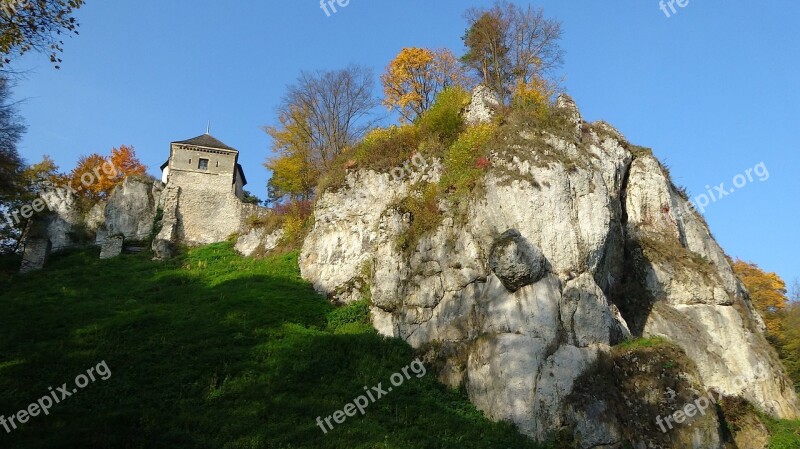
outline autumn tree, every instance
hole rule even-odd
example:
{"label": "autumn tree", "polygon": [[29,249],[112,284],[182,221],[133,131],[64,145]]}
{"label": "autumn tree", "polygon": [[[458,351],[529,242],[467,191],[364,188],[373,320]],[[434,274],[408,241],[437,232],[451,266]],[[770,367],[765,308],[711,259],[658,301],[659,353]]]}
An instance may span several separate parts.
{"label": "autumn tree", "polygon": [[738,260],[733,263],[734,271],[750,293],[750,297],[754,306],[764,318],[768,333],[771,338],[780,340],[782,336],[781,327],[782,314],[786,308],[788,302],[786,284],[776,273],[767,273],[755,264]]}
{"label": "autumn tree", "polygon": [[[59,185],[63,185],[65,178],[52,158],[45,154],[41,162],[26,167],[20,174],[20,187],[15,195],[3,202],[4,209],[11,211],[21,211],[24,206],[33,204],[46,189]],[[0,224],[0,253],[15,253],[20,249],[23,235],[28,226],[30,219],[23,214],[13,214],[14,219],[9,220],[7,215],[5,222]]]}
{"label": "autumn tree", "polygon": [[346,149],[356,143],[375,123],[373,116],[377,101],[373,94],[374,85],[373,74],[370,69],[358,66],[351,66],[342,70],[309,73],[303,71],[295,84],[290,85],[277,110],[279,124],[263,128],[272,138],[272,156],[265,165],[273,172],[269,183],[270,199],[274,201],[284,198],[304,199],[310,197],[320,175],[330,169],[334,159]]}
{"label": "autumn tree", "polygon": [[277,127],[267,127],[266,131],[273,140],[273,152],[276,156],[269,158],[264,165],[273,173],[268,183],[268,198],[270,202],[279,202],[283,199],[296,200],[310,199],[320,174],[311,151],[312,143],[303,129],[307,120],[306,114],[295,107],[289,114],[282,114],[279,118],[281,125]]}
{"label": "autumn tree", "polygon": [[120,185],[126,177],[136,175],[145,175],[147,168],[138,160],[133,146],[123,146],[113,148],[110,155],[105,157],[96,153],[80,157],[77,165],[68,176],[68,187],[81,196],[93,201],[107,198],[116,186]]}
{"label": "autumn tree", "polygon": [[452,86],[469,87],[470,81],[465,69],[452,52],[446,49],[431,50],[422,48],[405,48],[390,62],[381,78],[384,94],[384,105],[400,114],[401,120],[407,122],[413,122],[426,111],[430,108],[438,94],[445,89]]}
{"label": "autumn tree", "polygon": [[0,9],[0,68],[4,68],[16,58],[32,50],[48,53],[52,63],[59,69],[61,61],[59,55],[63,50],[63,35],[78,34],[78,25],[73,13],[84,4],[84,0],[3,0]]}
{"label": "autumn tree", "polygon": [[800,392],[800,302],[795,301],[789,304],[784,314],[782,322],[782,343],[780,349],[781,357],[787,369],[788,373],[795,383],[796,389]]}
{"label": "autumn tree", "polygon": [[544,81],[554,82],[554,73],[563,63],[563,51],[559,44],[563,34],[560,22],[545,17],[542,9],[531,6],[521,7],[507,1],[496,1],[491,9],[473,8],[467,11],[466,16],[469,26],[463,38],[467,51],[462,60],[479,75],[485,84],[506,99],[522,84],[536,87]]}
{"label": "autumn tree", "polygon": [[18,151],[17,146],[25,130],[25,126],[19,116],[15,105],[11,100],[11,91],[10,82],[5,76],[0,76],[0,202],[13,197],[18,191],[20,187],[19,181],[23,163]]}

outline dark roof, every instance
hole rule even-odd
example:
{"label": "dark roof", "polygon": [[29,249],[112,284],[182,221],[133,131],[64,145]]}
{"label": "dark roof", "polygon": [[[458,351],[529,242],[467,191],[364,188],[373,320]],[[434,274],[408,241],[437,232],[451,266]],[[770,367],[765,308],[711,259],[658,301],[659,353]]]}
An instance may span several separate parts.
{"label": "dark roof", "polygon": [[204,134],[202,135],[188,140],[175,142],[172,143],[181,144],[199,146],[208,148],[221,149],[233,151],[237,151],[236,149],[229,146],[220,141],[209,134]]}

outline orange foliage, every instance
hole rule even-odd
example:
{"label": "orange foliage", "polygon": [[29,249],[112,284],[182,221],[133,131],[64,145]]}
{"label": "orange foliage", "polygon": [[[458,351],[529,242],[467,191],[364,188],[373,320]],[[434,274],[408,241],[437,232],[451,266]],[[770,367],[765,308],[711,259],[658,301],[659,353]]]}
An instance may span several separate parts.
{"label": "orange foliage", "polygon": [[127,176],[136,175],[145,175],[147,168],[137,158],[133,147],[124,145],[117,148],[113,148],[109,157],[104,157],[96,153],[86,156],[81,156],[76,167],[68,176],[69,184],[78,194],[93,200],[107,198],[116,186],[121,184]]}

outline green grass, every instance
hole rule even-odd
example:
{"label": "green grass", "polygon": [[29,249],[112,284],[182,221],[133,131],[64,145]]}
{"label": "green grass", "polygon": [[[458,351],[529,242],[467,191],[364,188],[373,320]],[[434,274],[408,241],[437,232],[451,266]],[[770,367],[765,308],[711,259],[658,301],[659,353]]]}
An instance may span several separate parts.
{"label": "green grass", "polygon": [[800,448],[800,420],[788,421],[790,420],[776,420],[763,416],[761,418],[768,428],[770,432],[771,436],[769,445],[769,449],[795,449]]}
{"label": "green grass", "polygon": [[624,350],[634,350],[644,348],[652,348],[667,345],[672,345],[669,341],[661,337],[650,337],[648,338],[638,338],[628,339],[616,346],[617,349]]}
{"label": "green grass", "polygon": [[191,250],[187,255],[167,263],[151,262],[147,254],[123,256],[109,261],[98,261],[96,251],[80,251],[53,257],[46,271],[0,281],[0,414],[10,416],[65,382],[71,385],[77,375],[105,360],[112,374],[108,380],[93,383],[51,408],[49,416],[38,415],[9,434],[0,428],[0,448],[43,448],[207,448],[211,449],[258,448],[384,448],[388,449],[451,448],[537,448],[507,424],[489,423],[463,395],[440,385],[431,369],[421,380],[414,377],[368,408],[365,416],[350,417],[325,436],[315,423],[316,417],[330,415],[363,392],[363,386],[386,385],[390,376],[413,361],[412,349],[402,341],[382,338],[367,324],[365,302],[337,310],[300,278],[295,254],[257,260],[240,258],[227,243]]}

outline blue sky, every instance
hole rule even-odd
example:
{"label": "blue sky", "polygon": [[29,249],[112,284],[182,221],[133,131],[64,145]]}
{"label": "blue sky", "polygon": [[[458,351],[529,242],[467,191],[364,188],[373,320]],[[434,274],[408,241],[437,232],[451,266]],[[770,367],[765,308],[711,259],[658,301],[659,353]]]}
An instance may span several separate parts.
{"label": "blue sky", "polygon": [[[227,2],[201,0],[139,1],[127,0],[91,1],[78,13],[82,35],[66,40],[63,69],[53,70],[44,54],[28,55],[16,67],[29,71],[15,90],[30,130],[21,145],[22,156],[33,162],[50,153],[64,169],[71,169],[80,154],[109,151],[112,146],[132,144],[154,175],[168,155],[169,142],[201,135],[210,119],[214,136],[239,149],[251,191],[264,198],[269,174],[261,165],[269,153],[269,140],[260,127],[275,120],[274,109],[285,89],[301,70],[336,69],[353,62],[373,67],[377,74],[404,46],[449,47],[460,55],[464,8],[490,4],[479,0],[355,0],[328,18],[315,0]],[[800,126],[800,90],[797,85],[800,68],[800,35],[797,31],[800,3],[792,0],[708,2],[692,0],[668,19],[660,9],[658,0],[595,1],[583,0],[547,0],[533,3],[564,23],[565,87],[576,100],[587,120],[607,120],[623,132],[633,143],[650,147],[670,166],[675,181],[696,195],[723,182],[730,189],[733,177],[763,161],[769,171],[769,179],[761,183],[758,179],[708,207],[705,214],[717,239],[730,255],[756,262],[790,280],[800,275],[800,240],[797,235],[800,212],[800,150],[797,137]]]}

